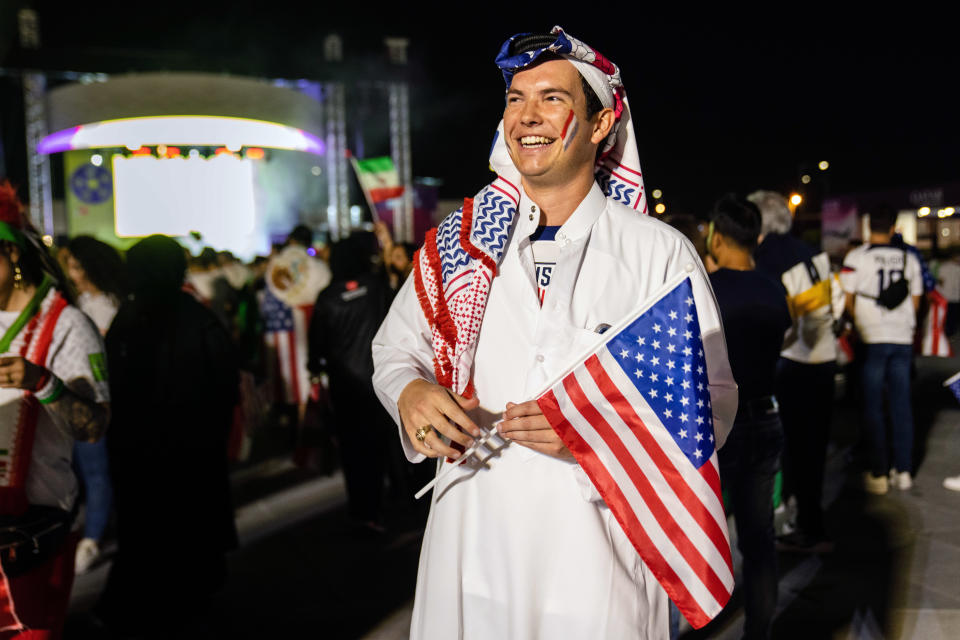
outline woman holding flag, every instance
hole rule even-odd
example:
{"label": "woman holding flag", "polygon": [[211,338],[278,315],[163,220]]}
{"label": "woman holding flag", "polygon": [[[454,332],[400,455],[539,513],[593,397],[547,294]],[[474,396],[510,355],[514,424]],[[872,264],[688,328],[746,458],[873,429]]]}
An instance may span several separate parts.
{"label": "woman holding flag", "polygon": [[26,218],[12,185],[0,183],[0,531],[0,638],[14,637],[26,629],[47,634],[38,637],[59,638],[72,585],[76,539],[70,534],[71,513],[77,493],[77,482],[70,464],[74,441],[94,442],[103,434],[109,419],[108,390],[103,344],[97,329],[79,309],[71,305],[61,271]]}

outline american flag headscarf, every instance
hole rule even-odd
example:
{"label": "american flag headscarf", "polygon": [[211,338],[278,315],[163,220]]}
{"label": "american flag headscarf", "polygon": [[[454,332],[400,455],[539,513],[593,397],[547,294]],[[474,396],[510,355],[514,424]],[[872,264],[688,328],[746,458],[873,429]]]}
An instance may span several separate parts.
{"label": "american flag headscarf", "polygon": [[[424,245],[414,257],[414,282],[421,307],[431,328],[435,376],[439,384],[468,397],[473,394],[471,375],[475,349],[489,292],[513,225],[520,196],[520,175],[507,152],[502,120],[495,134],[489,162],[498,177],[474,196],[464,200],[464,206],[446,217],[440,225],[427,233]],[[643,213],[648,211],[630,109],[617,66],[595,50],[556,26],[550,33],[556,38],[551,44],[512,56],[509,49],[516,38],[531,34],[517,34],[504,43],[496,60],[508,88],[514,74],[530,65],[545,52],[560,56],[573,64],[597,95],[604,107],[613,109],[616,119],[614,127],[603,146],[595,167],[596,180],[607,196]]]}

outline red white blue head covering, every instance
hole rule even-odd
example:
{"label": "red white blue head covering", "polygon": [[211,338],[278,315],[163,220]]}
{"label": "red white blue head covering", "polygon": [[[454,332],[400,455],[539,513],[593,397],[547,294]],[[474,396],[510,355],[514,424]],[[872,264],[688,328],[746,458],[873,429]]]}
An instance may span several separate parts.
{"label": "red white blue head covering", "polygon": [[[508,154],[501,120],[491,151],[490,164],[499,176],[473,197],[465,199],[463,207],[447,216],[441,224],[427,233],[424,245],[414,258],[414,282],[422,310],[431,328],[435,376],[438,383],[462,395],[472,396],[471,374],[476,344],[489,292],[513,225],[520,196],[520,175]],[[646,214],[646,201],[630,110],[618,68],[597,51],[567,34],[558,25],[550,33],[556,39],[531,51],[511,53],[513,40],[531,34],[517,34],[505,42],[496,60],[508,87],[514,74],[529,66],[546,52],[559,56],[573,64],[596,94],[603,106],[614,110],[616,122],[599,155],[595,169],[596,180],[607,196]]]}
{"label": "red white blue head covering", "polygon": [[[607,195],[643,213],[648,212],[636,141],[628,100],[622,82],[619,68],[600,53],[579,40],[565,33],[561,27],[555,26],[549,33],[556,38],[553,42],[529,51],[511,54],[511,47],[517,39],[531,34],[518,34],[508,39],[502,46],[496,60],[508,89],[515,74],[529,66],[545,53],[561,57],[572,64],[596,94],[604,108],[614,109],[615,123],[601,150],[595,171],[596,179]],[[519,176],[508,155],[501,121],[490,158],[491,166],[502,176]]]}

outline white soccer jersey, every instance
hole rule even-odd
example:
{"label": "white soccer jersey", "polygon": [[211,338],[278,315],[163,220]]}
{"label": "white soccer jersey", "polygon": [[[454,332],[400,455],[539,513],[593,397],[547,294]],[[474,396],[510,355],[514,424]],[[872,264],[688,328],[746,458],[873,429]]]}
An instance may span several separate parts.
{"label": "white soccer jersey", "polygon": [[[918,260],[908,251],[888,245],[873,245],[865,244],[850,251],[844,261],[840,279],[845,293],[856,294],[854,311],[856,327],[865,343],[912,344],[916,319],[912,298],[923,293],[922,275]],[[887,309],[876,301],[879,292],[902,277],[908,280],[909,295],[895,309]]]}
{"label": "white soccer jersey", "polygon": [[792,326],[787,330],[781,355],[793,361],[808,364],[818,364],[836,360],[836,351],[831,300],[831,278],[829,258],[826,253],[819,253],[808,262],[800,261],[781,275],[781,281],[786,291],[794,320]]}

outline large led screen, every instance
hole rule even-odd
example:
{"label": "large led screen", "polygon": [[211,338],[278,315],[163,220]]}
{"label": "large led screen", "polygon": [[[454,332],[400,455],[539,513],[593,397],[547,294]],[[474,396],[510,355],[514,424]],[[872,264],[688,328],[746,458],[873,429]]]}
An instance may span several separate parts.
{"label": "large led screen", "polygon": [[253,163],[228,154],[209,158],[158,158],[153,156],[113,157],[115,220],[116,234],[122,237],[162,234],[173,236],[184,236],[194,231],[201,233],[203,244],[219,249],[230,249],[241,254],[250,245],[255,223],[254,180]]}

